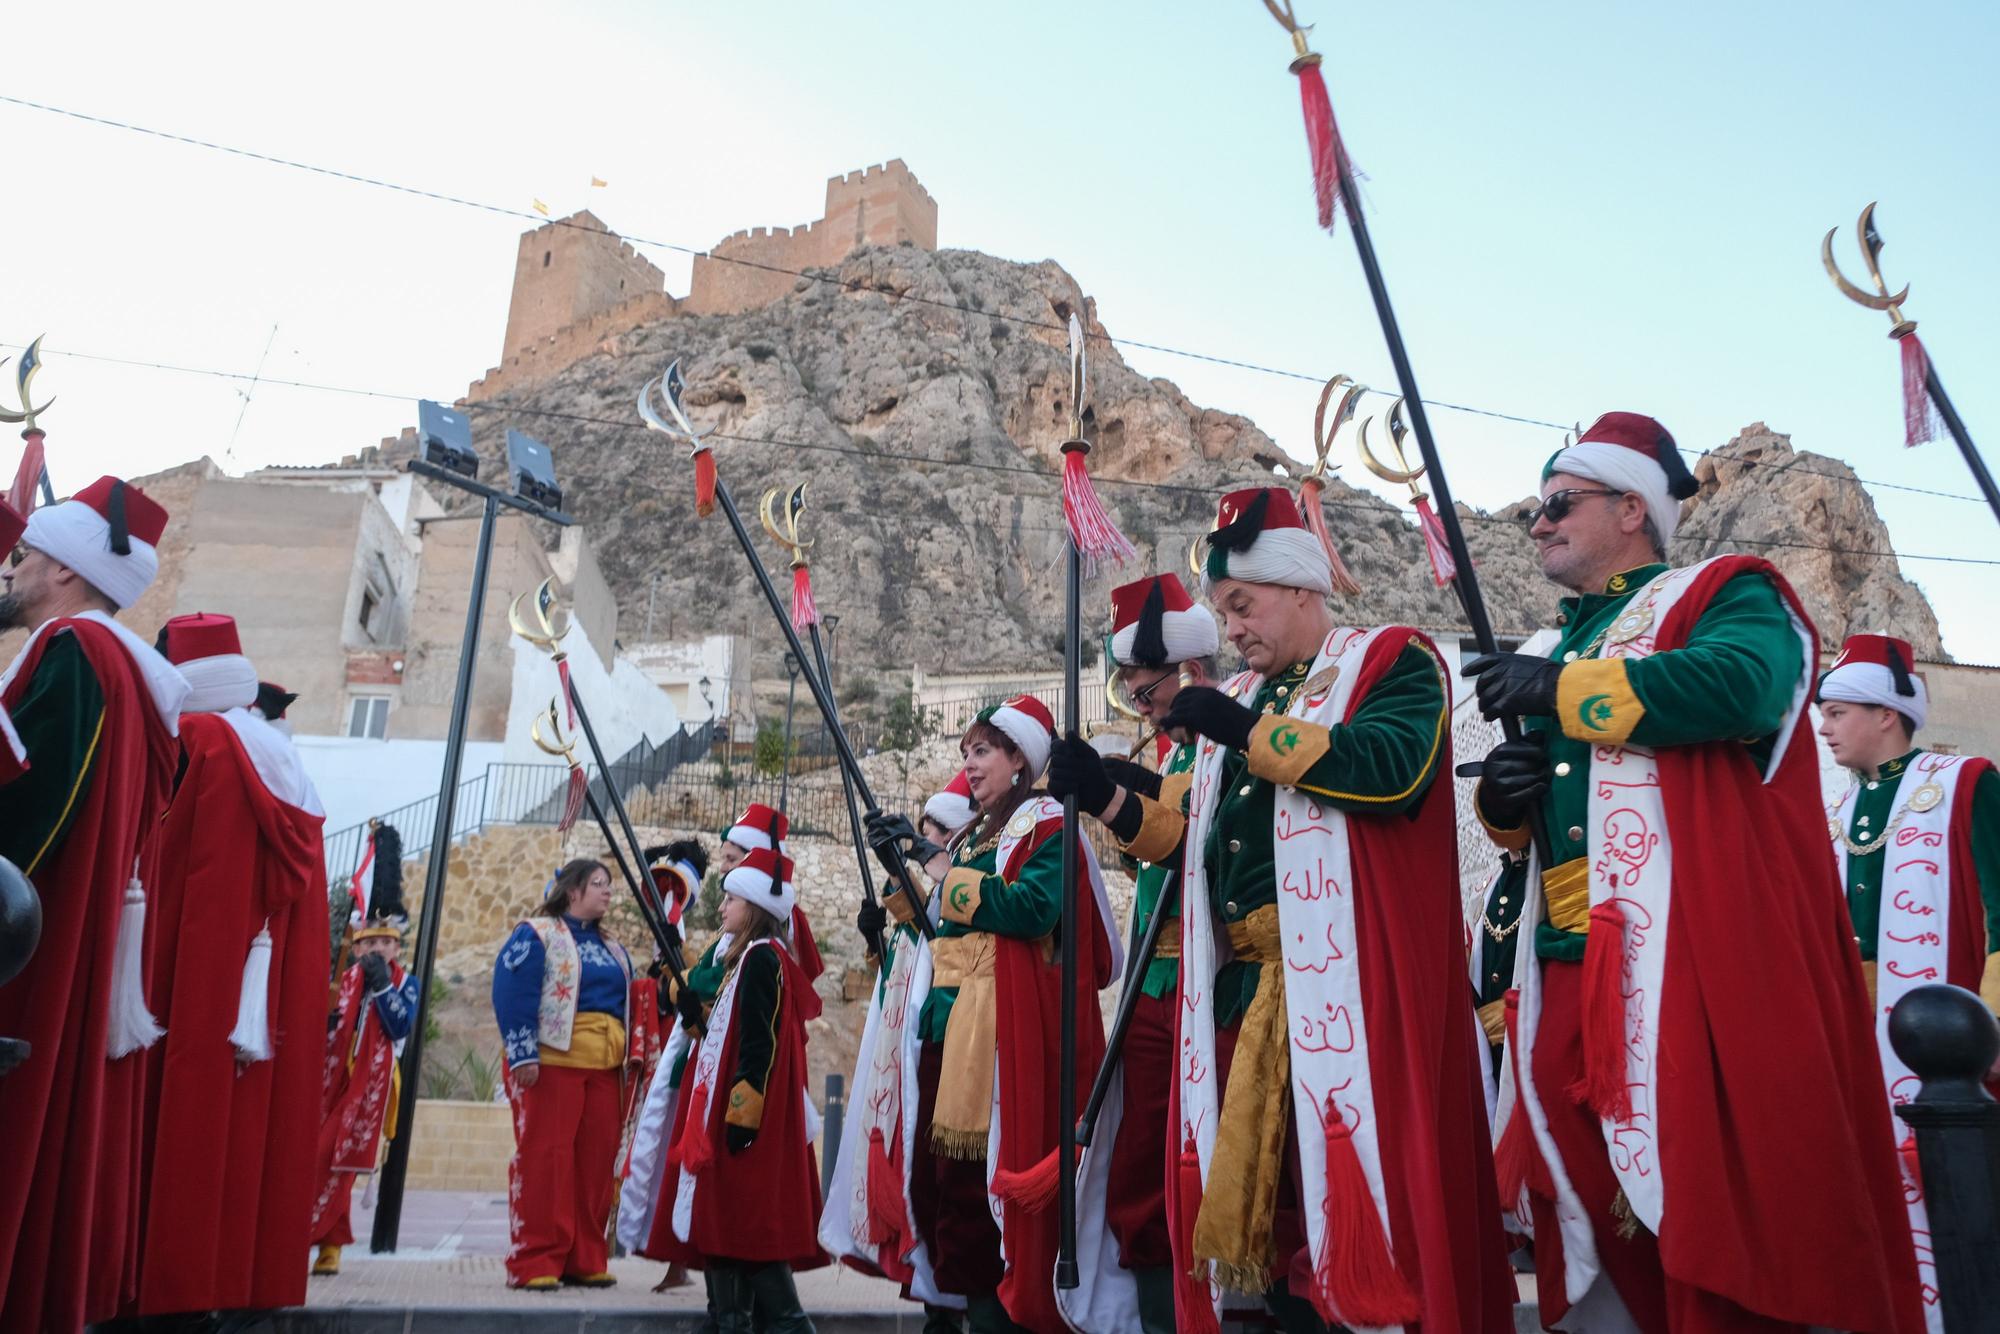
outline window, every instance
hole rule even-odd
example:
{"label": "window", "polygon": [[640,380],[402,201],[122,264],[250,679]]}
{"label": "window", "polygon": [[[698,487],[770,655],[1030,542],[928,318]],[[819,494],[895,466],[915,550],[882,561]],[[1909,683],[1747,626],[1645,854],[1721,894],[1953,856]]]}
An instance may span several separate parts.
{"label": "window", "polygon": [[388,696],[356,696],[351,699],[349,724],[347,734],[351,738],[383,739],[386,731],[386,720],[390,702]]}
{"label": "window", "polygon": [[359,614],[359,623],[364,632],[370,631],[372,618],[377,605],[377,600],[372,590],[364,589]]}

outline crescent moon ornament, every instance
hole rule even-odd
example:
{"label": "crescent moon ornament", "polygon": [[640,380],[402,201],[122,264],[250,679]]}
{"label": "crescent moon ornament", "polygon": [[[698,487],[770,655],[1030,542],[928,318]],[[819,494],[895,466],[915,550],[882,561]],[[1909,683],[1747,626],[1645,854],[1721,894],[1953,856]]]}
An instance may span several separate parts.
{"label": "crescent moon ornament", "polygon": [[[802,539],[799,532],[800,517],[806,503],[805,494],[808,483],[801,482],[787,492],[780,488],[773,488],[765,493],[760,503],[760,518],[763,526],[772,539],[789,550],[793,567],[802,569],[807,563],[805,552],[812,544],[811,540]],[[780,507],[779,500],[781,494],[785,497]]]}
{"label": "crescent moon ornament", "polygon": [[[557,711],[557,702],[552,699],[547,711],[537,715],[531,724],[531,738],[536,746],[546,754],[567,760],[574,765],[574,740],[563,742]],[[546,740],[542,733],[542,725],[546,721],[555,741]]]}
{"label": "crescent moon ornament", "polygon": [[1084,333],[1079,317],[1072,310],[1068,322],[1068,333],[1072,378],[1071,438],[1081,438],[1083,413],[1086,396],[1086,382],[1087,368]]}
{"label": "crescent moon ornament", "polygon": [[[1414,493],[1418,491],[1416,484],[1425,471],[1422,463],[1412,468],[1405,452],[1404,439],[1408,429],[1397,420],[1405,399],[1399,396],[1378,416],[1363,420],[1357,434],[1358,448],[1365,466],[1377,476],[1392,483],[1410,485]],[[1370,444],[1371,426],[1381,423],[1389,438],[1389,445],[1400,467],[1391,468],[1377,457]]]}
{"label": "crescent moon ornament", "polygon": [[25,424],[25,429],[30,432],[36,431],[36,418],[54,404],[54,397],[39,406],[33,405],[31,399],[31,383],[41,368],[42,362],[39,349],[45,335],[38,335],[23,353],[16,370],[16,386],[21,406],[18,411],[0,408],[0,421]]}
{"label": "crescent moon ornament", "polygon": [[[554,596],[553,579],[545,579],[537,588],[519,595],[509,607],[509,623],[513,633],[551,653],[558,651],[569,627],[568,616]],[[533,622],[523,615],[522,606],[533,598]]]}
{"label": "crescent moon ornament", "polygon": [[1846,278],[1833,255],[1833,240],[1837,229],[1829,230],[1822,242],[1821,256],[1824,267],[1839,291],[1851,300],[1867,308],[1887,313],[1903,334],[1914,328],[1915,322],[1906,320],[1900,308],[1908,298],[1910,289],[1907,284],[1898,292],[1891,294],[1881,273],[1878,257],[1884,243],[1873,223],[1873,213],[1878,203],[1872,202],[1862,210],[1857,225],[1860,248],[1877,292],[1871,294]]}
{"label": "crescent moon ornament", "polygon": [[[637,412],[648,427],[684,441],[689,445],[692,456],[710,448],[703,438],[704,433],[697,431],[688,416],[682,400],[685,390],[685,382],[678,357],[658,379],[643,382],[638,393]],[[656,396],[665,406],[672,421],[661,415],[652,404]]]}
{"label": "crescent moon ornament", "polygon": [[[1330,468],[1329,459],[1334,439],[1341,427],[1356,417],[1360,397],[1369,390],[1344,374],[1337,374],[1326,383],[1322,391],[1315,414],[1313,429],[1317,462],[1304,478],[1319,478],[1338,471],[1337,467]],[[1336,390],[1345,388],[1333,413],[1331,425],[1327,425],[1327,410]]]}

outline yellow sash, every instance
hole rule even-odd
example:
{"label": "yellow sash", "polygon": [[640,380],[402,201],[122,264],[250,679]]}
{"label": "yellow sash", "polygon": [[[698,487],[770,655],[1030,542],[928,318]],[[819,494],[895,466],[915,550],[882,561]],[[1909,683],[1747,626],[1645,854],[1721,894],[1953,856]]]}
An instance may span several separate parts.
{"label": "yellow sash", "polygon": [[987,932],[956,936],[939,936],[930,941],[933,963],[932,986],[958,988],[946,1025],[939,1085],[931,1130],[932,1150],[943,1157],[978,1161],[987,1155],[997,1041],[996,938]]}

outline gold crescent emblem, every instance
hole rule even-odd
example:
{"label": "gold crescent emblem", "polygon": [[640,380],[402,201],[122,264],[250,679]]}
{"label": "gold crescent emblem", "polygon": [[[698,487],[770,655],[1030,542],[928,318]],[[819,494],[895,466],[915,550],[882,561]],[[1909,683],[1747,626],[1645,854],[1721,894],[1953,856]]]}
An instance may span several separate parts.
{"label": "gold crescent emblem", "polygon": [[[1313,429],[1316,452],[1316,462],[1301,480],[1320,478],[1339,470],[1328,465],[1334,438],[1342,427],[1356,417],[1360,397],[1368,390],[1344,374],[1336,374],[1324,385],[1315,414]],[[1344,389],[1333,412],[1331,424],[1327,424],[1328,408],[1335,391]]]}
{"label": "gold crescent emblem", "polygon": [[[800,517],[806,504],[805,494],[808,483],[803,482],[784,492],[782,488],[774,488],[763,495],[760,507],[761,523],[772,539],[789,550],[793,568],[801,568],[807,565],[806,551],[813,543],[800,535]],[[778,498],[782,492],[784,498],[781,506]]]}
{"label": "gold crescent emblem", "polygon": [[17,368],[16,381],[21,406],[19,412],[0,406],[0,422],[21,423],[31,432],[37,429],[36,418],[53,404],[53,398],[36,407],[31,400],[31,384],[41,368],[40,348],[43,336],[39,334],[25,351]]}
{"label": "gold crescent emblem", "polygon": [[1847,279],[1833,256],[1833,240],[1837,229],[1830,229],[1822,243],[1822,262],[1829,276],[1841,293],[1862,306],[1887,313],[1902,334],[1915,327],[1914,321],[1906,321],[1900,308],[1909,296],[1909,285],[1892,295],[1880,271],[1878,256],[1884,244],[1871,219],[1877,203],[1871,202],[1860,214],[1857,230],[1861,251],[1876,291],[1872,295]]}
{"label": "gold crescent emblem", "polygon": [[1608,629],[1605,636],[1607,642],[1623,644],[1639,637],[1652,626],[1655,616],[1655,608],[1649,603],[1630,609],[1616,619]]}
{"label": "gold crescent emblem", "polygon": [[[1409,428],[1399,419],[1405,400],[1399,396],[1385,411],[1376,417],[1363,420],[1357,434],[1357,442],[1364,464],[1379,477],[1389,482],[1407,484],[1417,491],[1416,483],[1426,470],[1421,463],[1412,467],[1406,455],[1405,442]],[[1381,424],[1399,466],[1394,468],[1383,463],[1370,445],[1371,430],[1377,423]]]}
{"label": "gold crescent emblem", "polygon": [[[553,579],[545,579],[537,588],[519,595],[509,607],[509,624],[513,633],[553,654],[561,655],[560,646],[570,626],[569,616],[554,594]],[[532,621],[523,612],[523,605],[532,597]]]}
{"label": "gold crescent emblem", "polygon": [[1936,807],[1944,798],[1944,788],[1934,781],[1927,781],[1919,786],[1912,794],[1907,803],[1907,808],[1914,813],[1924,813]]}
{"label": "gold crescent emblem", "polygon": [[[531,724],[531,737],[535,745],[545,754],[564,759],[574,766],[576,762],[574,754],[574,740],[564,741],[559,721],[558,702],[552,698],[546,712],[537,715]],[[542,732],[543,722],[547,723],[552,740],[544,737]]]}

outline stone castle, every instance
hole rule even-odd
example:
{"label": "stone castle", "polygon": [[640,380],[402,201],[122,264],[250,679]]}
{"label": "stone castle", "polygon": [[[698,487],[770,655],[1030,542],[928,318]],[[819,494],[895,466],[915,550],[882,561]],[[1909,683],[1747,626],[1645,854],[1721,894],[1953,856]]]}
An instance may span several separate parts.
{"label": "stone castle", "polygon": [[792,290],[802,270],[835,266],[860,247],[911,245],[930,252],[936,250],[938,205],[900,159],[828,179],[822,217],[795,227],[759,227],[738,231],[694,259],[689,295],[677,299],[665,290],[665,275],[587,209],[524,234],[519,242],[501,363],[468,388],[466,399],[475,403],[541,383],[597,350],[607,340],[656,321],[680,315],[731,315],[768,305]]}

